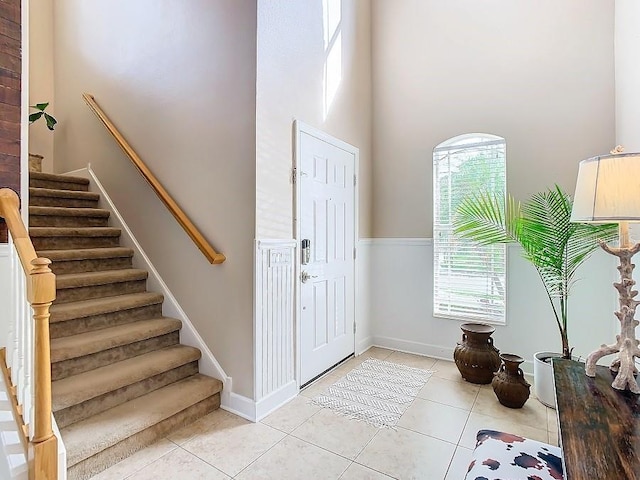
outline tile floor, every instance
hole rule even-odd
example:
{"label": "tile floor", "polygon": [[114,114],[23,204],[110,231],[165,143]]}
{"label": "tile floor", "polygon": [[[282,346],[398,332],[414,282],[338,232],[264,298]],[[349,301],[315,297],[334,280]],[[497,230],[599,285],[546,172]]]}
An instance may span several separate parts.
{"label": "tile floor", "polygon": [[[486,427],[501,430],[557,445],[557,427],[554,410],[546,408],[532,396],[522,409],[514,410],[499,405],[490,385],[480,386],[463,381],[454,363],[374,347],[362,355],[347,362],[301,392],[299,396],[258,423],[252,423],[221,409],[176,432],[97,475],[92,480],[230,479],[312,479],[371,480],[395,478],[399,479],[460,480],[464,478],[478,430]],[[433,375],[401,418],[397,430],[378,429],[358,421],[350,420],[311,404],[309,400],[368,357],[372,357],[434,371]]]}

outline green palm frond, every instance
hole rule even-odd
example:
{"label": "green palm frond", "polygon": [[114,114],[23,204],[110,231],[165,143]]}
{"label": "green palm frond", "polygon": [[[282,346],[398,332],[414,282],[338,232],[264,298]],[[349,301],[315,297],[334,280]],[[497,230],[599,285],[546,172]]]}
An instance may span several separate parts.
{"label": "green palm frond", "polygon": [[607,242],[617,239],[617,224],[596,225],[580,224],[570,222],[572,206],[572,199],[556,185],[553,189],[534,194],[527,202],[521,205],[510,196],[507,198],[506,207],[503,197],[478,194],[465,198],[457,209],[454,221],[454,231],[459,237],[470,239],[484,245],[499,243],[518,242],[522,248],[523,255],[535,268],[538,273],[549,299],[563,342],[563,354],[570,357],[567,334],[567,301],[570,289],[575,281],[576,271],[598,246],[598,239]]}
{"label": "green palm frond", "polygon": [[521,244],[528,259],[537,267],[558,272],[562,270],[565,257],[565,249],[573,231],[574,225],[570,223],[571,207],[571,202],[569,197],[556,187],[556,189],[534,194],[531,198],[523,207],[522,213],[523,217],[522,221],[523,225]]}
{"label": "green palm frond", "polygon": [[494,196],[484,193],[479,193],[463,199],[457,210],[457,214],[453,220],[454,233],[462,238],[470,239],[482,245],[487,245],[499,243],[508,243],[517,241],[521,227],[520,223],[521,213],[520,203],[508,196],[505,209],[504,197]]}

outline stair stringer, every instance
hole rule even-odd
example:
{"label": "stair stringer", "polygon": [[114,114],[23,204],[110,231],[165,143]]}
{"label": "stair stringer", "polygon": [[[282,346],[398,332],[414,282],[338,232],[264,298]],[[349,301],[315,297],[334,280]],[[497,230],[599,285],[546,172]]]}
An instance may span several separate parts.
{"label": "stair stringer", "polygon": [[221,394],[221,408],[236,413],[237,408],[233,408],[234,399],[238,395],[232,393],[232,377],[227,375],[184,311],[135,237],[112,200],[92,169],[89,162],[88,167],[64,173],[70,175],[89,179],[89,190],[100,193],[99,207],[111,211],[110,222],[115,227],[121,229],[120,244],[134,250],[134,265],[138,268],[147,270],[149,274],[147,280],[148,290],[164,294],[164,300],[162,308],[163,315],[181,320],[180,343],[197,348],[201,351],[202,355],[199,361],[199,372],[205,375],[220,379],[224,385]]}

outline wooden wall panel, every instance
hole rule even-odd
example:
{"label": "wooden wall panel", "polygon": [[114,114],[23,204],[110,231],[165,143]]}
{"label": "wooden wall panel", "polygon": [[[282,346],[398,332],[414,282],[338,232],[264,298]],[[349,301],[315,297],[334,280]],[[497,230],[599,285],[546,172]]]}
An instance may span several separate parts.
{"label": "wooden wall panel", "polygon": [[[20,182],[20,149],[21,57],[21,23],[20,0],[0,0],[0,188],[9,187],[19,192]],[[0,243],[5,243],[7,239],[6,225],[0,219]]]}

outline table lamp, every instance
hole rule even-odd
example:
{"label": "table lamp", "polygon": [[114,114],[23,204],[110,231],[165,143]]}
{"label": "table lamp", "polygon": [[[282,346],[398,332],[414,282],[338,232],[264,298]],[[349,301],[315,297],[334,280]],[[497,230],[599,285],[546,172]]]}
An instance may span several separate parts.
{"label": "table lamp", "polygon": [[596,364],[603,356],[618,353],[617,357],[611,363],[610,370],[617,373],[611,387],[620,390],[627,390],[640,395],[640,389],[634,377],[637,372],[634,358],[640,354],[634,330],[639,323],[634,317],[637,306],[640,302],[633,299],[638,292],[632,289],[636,282],[632,278],[633,265],[631,261],[632,256],[640,250],[640,243],[632,245],[629,235],[629,222],[640,222],[640,153],[623,153],[622,147],[617,147],[609,155],[597,156],[580,162],[571,218],[571,222],[598,223],[619,223],[619,247],[612,247],[601,241],[600,246],[607,252],[619,258],[620,281],[613,284],[619,294],[619,309],[615,314],[620,322],[620,334],[616,336],[616,342],[609,345],[604,344],[586,358],[585,372],[587,376],[595,377]]}

